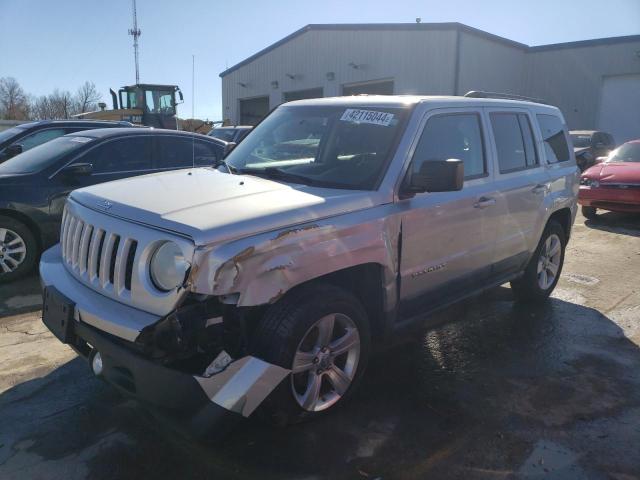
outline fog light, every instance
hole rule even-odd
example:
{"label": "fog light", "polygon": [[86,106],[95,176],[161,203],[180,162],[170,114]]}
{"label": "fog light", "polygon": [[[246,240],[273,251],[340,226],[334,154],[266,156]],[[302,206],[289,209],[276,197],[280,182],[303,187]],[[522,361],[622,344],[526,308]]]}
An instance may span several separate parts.
{"label": "fog light", "polygon": [[93,371],[93,373],[97,376],[101,375],[103,371],[103,365],[102,358],[100,352],[96,352],[92,357],[91,362],[91,367]]}

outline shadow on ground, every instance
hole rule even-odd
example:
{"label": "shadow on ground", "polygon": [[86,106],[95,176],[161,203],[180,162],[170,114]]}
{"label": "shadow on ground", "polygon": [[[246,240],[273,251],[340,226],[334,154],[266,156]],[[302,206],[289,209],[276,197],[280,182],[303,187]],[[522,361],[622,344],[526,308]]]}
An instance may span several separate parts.
{"label": "shadow on ground", "polygon": [[440,320],[458,319],[453,323],[415,334],[413,341],[374,357],[360,389],[349,404],[318,421],[277,430],[255,421],[248,421],[215,446],[199,442],[175,431],[133,401],[118,396],[111,388],[91,377],[84,361],[77,359],[58,368],[45,377],[18,385],[0,396],[0,478],[27,478],[46,471],[48,478],[218,478],[467,478],[634,478],[640,470],[640,390],[640,350],[614,322],[594,309],[557,299],[535,306],[513,304],[509,288],[502,287],[444,312]]}
{"label": "shadow on ground", "polygon": [[589,219],[585,220],[585,225],[589,228],[636,237],[640,237],[640,214],[636,214],[612,212],[602,212],[604,213],[599,213],[595,219]]}
{"label": "shadow on ground", "polygon": [[36,273],[9,283],[0,283],[0,318],[7,316],[37,311],[41,308],[42,302],[42,297],[39,277]]}

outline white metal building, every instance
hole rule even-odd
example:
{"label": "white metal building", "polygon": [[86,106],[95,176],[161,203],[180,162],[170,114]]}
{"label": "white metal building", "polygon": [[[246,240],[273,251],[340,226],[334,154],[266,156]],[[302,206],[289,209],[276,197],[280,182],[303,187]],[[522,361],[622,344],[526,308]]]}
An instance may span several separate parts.
{"label": "white metal building", "polygon": [[280,103],[296,99],[357,94],[432,94],[461,95],[470,90],[482,90],[517,94],[540,98],[561,108],[571,129],[601,129],[613,133],[617,142],[640,137],[640,35],[609,38],[531,47],[458,23],[415,23],[411,24],[346,24],[308,25],[221,73],[223,102],[223,118],[235,124],[254,124]]}

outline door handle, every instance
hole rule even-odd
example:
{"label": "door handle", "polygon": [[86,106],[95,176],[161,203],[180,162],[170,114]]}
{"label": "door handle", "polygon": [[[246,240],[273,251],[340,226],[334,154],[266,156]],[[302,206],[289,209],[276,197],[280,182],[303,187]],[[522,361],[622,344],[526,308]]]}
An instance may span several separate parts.
{"label": "door handle", "polygon": [[477,202],[473,205],[475,207],[473,208],[478,208],[482,209],[496,204],[496,200],[494,198],[488,197],[480,197]]}
{"label": "door handle", "polygon": [[534,186],[532,190],[531,190],[534,194],[545,193],[548,191],[548,188],[546,184],[538,184]]}

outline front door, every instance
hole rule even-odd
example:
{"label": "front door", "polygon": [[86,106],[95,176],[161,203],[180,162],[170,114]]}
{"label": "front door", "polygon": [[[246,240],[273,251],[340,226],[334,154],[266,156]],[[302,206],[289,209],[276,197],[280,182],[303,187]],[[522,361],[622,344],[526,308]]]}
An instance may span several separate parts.
{"label": "front door", "polygon": [[400,269],[400,292],[401,298],[400,313],[403,319],[415,317],[477,289],[487,280],[490,271],[497,225],[495,189],[492,179],[492,168],[487,156],[484,122],[481,109],[439,109],[428,113],[411,162],[410,169],[420,160],[460,159],[464,161],[465,177],[463,190],[454,192],[422,193],[401,201],[405,203],[402,218],[402,239]]}
{"label": "front door", "polygon": [[151,153],[152,139],[150,135],[123,137],[105,141],[85,152],[73,160],[72,164],[89,163],[93,165],[93,173],[89,175],[70,177],[60,172],[53,178],[56,183],[55,191],[49,199],[49,205],[50,213],[59,221],[62,215],[66,198],[72,190],[92,185],[153,172]]}

